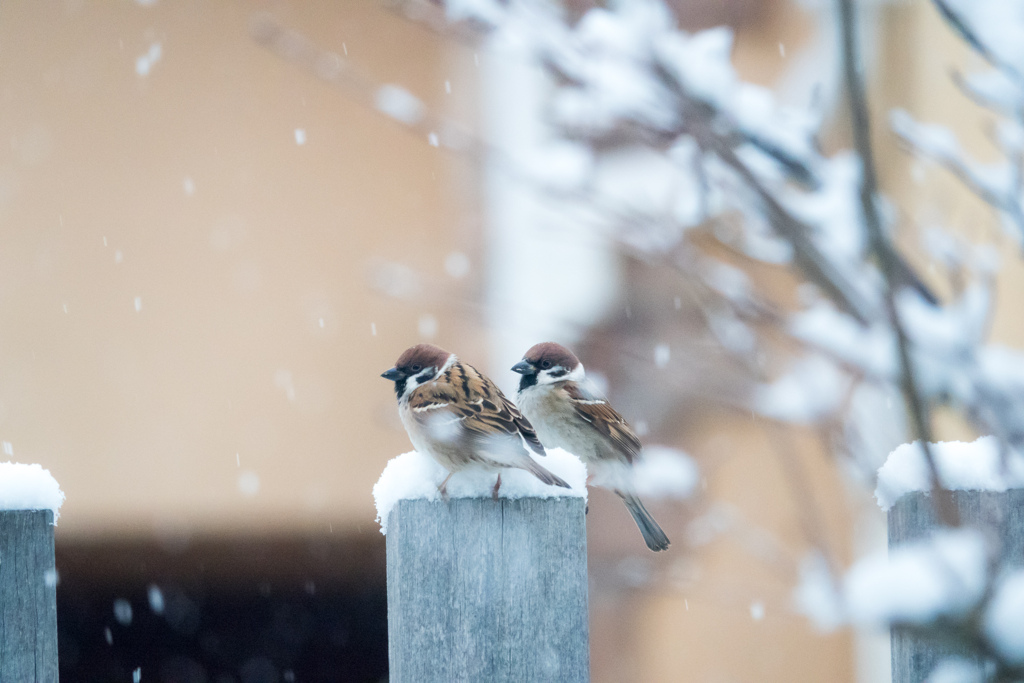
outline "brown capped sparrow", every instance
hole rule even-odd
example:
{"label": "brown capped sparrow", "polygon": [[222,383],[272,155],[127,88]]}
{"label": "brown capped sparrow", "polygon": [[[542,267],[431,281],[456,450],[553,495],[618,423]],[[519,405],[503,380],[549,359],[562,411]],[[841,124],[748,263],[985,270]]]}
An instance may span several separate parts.
{"label": "brown capped sparrow", "polygon": [[634,492],[632,467],[641,457],[641,443],[630,426],[587,381],[583,365],[572,352],[557,343],[547,342],[533,346],[512,370],[522,375],[517,394],[518,406],[535,427],[542,443],[551,448],[561,448],[577,456],[586,464],[595,484],[610,488],[623,500],[650,550],[659,551],[669,548],[669,539]]}
{"label": "brown capped sparrow", "polygon": [[566,482],[537,463],[523,446],[524,439],[531,450],[542,457],[546,453],[531,424],[488,378],[450,353],[430,344],[419,344],[408,349],[400,356],[394,367],[384,372],[381,376],[394,382],[402,421],[416,451],[429,455],[450,473],[438,488],[443,497],[447,498],[446,486],[453,473],[472,465],[498,469],[498,476],[492,494],[496,499],[501,483],[501,468],[518,468],[528,471],[546,484],[570,488]]}

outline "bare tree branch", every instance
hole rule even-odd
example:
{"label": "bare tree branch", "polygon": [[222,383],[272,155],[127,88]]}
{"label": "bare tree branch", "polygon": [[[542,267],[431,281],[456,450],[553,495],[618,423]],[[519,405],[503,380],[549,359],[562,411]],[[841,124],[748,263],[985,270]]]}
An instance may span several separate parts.
{"label": "bare tree branch", "polygon": [[874,158],[870,138],[870,125],[864,86],[861,78],[855,33],[855,20],[852,0],[839,0],[843,76],[850,102],[855,146],[862,161],[860,196],[863,217],[871,245],[885,280],[885,302],[890,324],[896,336],[900,362],[901,388],[929,469],[933,496],[939,517],[948,525],[956,526],[958,522],[951,498],[943,493],[944,489],[931,444],[933,438],[928,405],[919,391],[908,338],[896,305],[897,270],[900,259],[884,231],[877,205],[877,182]]}

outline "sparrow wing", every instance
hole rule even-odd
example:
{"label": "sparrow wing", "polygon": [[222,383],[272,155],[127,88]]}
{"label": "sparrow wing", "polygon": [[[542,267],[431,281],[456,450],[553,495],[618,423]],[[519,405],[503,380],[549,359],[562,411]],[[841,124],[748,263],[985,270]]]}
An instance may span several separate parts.
{"label": "sparrow wing", "polygon": [[529,421],[514,404],[499,391],[503,404],[503,408],[511,414],[518,431],[526,441],[528,445],[537,455],[546,456],[546,451],[543,445],[538,438],[535,430]]}
{"label": "sparrow wing", "polygon": [[598,432],[612,448],[624,457],[628,463],[632,463],[639,458],[642,446],[636,434],[622,416],[613,409],[607,400],[588,391],[578,383],[572,381],[563,383],[563,388],[578,417],[582,419]]}
{"label": "sparrow wing", "polygon": [[544,454],[544,450],[531,425],[493,383],[471,366],[458,362],[435,380],[417,389],[409,398],[409,406],[413,416],[423,427],[441,438],[461,441],[466,440],[473,451],[487,453],[502,459],[513,459],[526,455],[519,435],[526,439],[531,448],[540,454]]}
{"label": "sparrow wing", "polygon": [[517,444],[521,435],[533,451],[540,455],[547,455],[531,424],[491,380],[468,364],[457,364],[452,373],[455,385],[465,387],[465,393],[469,399],[468,405],[475,413],[466,419],[465,424],[467,429],[478,434],[481,439],[492,439],[496,436],[515,436]]}

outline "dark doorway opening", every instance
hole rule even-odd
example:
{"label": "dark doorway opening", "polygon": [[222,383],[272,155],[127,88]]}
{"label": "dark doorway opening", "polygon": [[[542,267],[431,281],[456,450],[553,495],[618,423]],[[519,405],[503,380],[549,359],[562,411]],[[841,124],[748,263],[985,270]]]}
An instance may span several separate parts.
{"label": "dark doorway opening", "polygon": [[207,538],[172,544],[142,541],[57,542],[59,655],[61,683],[125,682],[200,683],[380,682],[387,679],[387,635],[384,539],[361,535],[347,538]]}

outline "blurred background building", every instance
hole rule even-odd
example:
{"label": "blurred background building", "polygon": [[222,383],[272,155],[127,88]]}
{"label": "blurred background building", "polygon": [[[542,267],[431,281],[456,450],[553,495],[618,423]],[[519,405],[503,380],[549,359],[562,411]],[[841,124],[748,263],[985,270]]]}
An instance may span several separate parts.
{"label": "blurred background building", "polygon": [[[367,82],[399,85],[439,116],[450,117],[509,149],[536,142],[541,90],[535,76],[466,40],[438,33],[380,2],[19,1],[0,4],[0,434],[6,458],[49,467],[67,495],[57,531],[61,674],[64,681],[128,681],[139,666],[144,680],[175,682],[378,681],[387,678],[384,543],[375,522],[371,488],[388,459],[411,448],[398,420],[390,385],[378,377],[405,347],[425,339],[451,349],[512,388],[510,367],[530,344],[548,337],[573,344],[647,442],[675,445],[695,456],[704,477],[689,502],[650,506],[675,543],[667,554],[649,554],[617,499],[593,491],[589,516],[592,664],[594,681],[882,681],[888,666],[885,640],[819,634],[791,608],[800,560],[811,543],[824,542],[844,564],[858,544],[879,542],[882,517],[822,449],[816,434],[789,434],[739,408],[745,385],[710,349],[701,318],[671,269],[624,254],[611,241],[552,224],[544,203],[487,157],[454,154],[384,113],[357,88],[337,87],[253,39],[252,23],[265,13],[351,65]],[[742,74],[795,102],[838,105],[830,3],[673,1],[683,27],[731,24],[737,31],[735,61]],[[982,120],[945,78],[965,54],[926,1],[870,5],[876,114],[897,104],[949,124]],[[956,188],[926,197],[913,182],[921,173],[878,125],[883,180],[916,222],[937,206],[970,233],[989,229],[989,213]],[[760,283],[785,299],[793,285],[782,275],[765,272]],[[1020,339],[1012,317],[999,312],[996,339]],[[1008,286],[1020,279],[1020,268],[1007,268]],[[845,144],[841,117],[832,143]]]}

